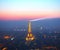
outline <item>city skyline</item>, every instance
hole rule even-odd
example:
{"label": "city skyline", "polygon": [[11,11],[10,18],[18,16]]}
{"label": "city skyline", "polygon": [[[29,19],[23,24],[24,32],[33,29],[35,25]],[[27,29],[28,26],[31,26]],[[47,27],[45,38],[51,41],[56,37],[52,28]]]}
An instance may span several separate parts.
{"label": "city skyline", "polygon": [[60,42],[60,0],[0,0],[0,50],[60,50],[60,44],[59,46]]}

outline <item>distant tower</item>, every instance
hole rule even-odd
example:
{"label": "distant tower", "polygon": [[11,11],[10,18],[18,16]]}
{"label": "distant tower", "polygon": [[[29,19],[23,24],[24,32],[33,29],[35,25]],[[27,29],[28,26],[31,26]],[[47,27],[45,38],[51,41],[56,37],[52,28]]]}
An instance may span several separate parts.
{"label": "distant tower", "polygon": [[28,26],[28,35],[27,33],[26,41],[33,41],[35,38],[32,33],[31,26],[31,21],[29,21]]}

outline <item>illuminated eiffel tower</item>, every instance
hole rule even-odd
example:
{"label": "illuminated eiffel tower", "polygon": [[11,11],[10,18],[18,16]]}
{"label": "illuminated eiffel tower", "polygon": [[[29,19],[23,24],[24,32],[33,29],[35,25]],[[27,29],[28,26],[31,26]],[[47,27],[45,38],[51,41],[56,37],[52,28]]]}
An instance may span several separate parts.
{"label": "illuminated eiffel tower", "polygon": [[33,41],[35,38],[33,34],[32,33],[31,26],[31,22],[29,20],[28,27],[28,35],[27,33],[26,41]]}

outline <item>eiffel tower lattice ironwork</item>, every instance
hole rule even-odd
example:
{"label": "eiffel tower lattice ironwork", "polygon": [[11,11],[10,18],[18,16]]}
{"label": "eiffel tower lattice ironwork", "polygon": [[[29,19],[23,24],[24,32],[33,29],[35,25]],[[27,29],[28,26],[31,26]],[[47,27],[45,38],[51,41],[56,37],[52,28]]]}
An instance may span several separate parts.
{"label": "eiffel tower lattice ironwork", "polygon": [[26,41],[31,41],[35,39],[34,35],[32,34],[31,25],[31,21],[29,21],[28,26],[28,35],[27,33]]}

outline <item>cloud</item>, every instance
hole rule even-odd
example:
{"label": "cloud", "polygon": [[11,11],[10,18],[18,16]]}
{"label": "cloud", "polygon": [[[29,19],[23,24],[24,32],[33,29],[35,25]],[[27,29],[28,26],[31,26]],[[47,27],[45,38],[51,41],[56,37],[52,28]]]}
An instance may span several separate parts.
{"label": "cloud", "polygon": [[53,18],[60,18],[60,17],[44,17],[46,18],[41,18],[30,20],[28,20],[32,22],[37,21],[46,19]]}

